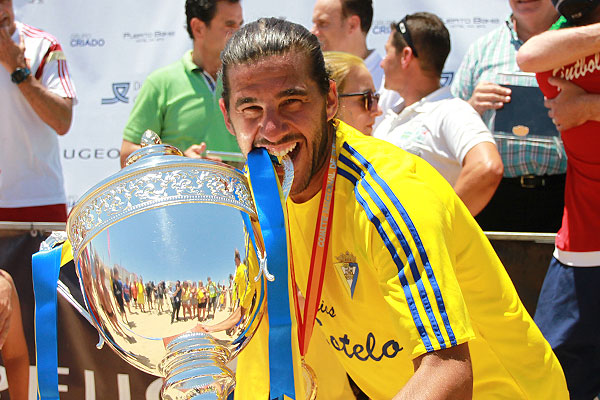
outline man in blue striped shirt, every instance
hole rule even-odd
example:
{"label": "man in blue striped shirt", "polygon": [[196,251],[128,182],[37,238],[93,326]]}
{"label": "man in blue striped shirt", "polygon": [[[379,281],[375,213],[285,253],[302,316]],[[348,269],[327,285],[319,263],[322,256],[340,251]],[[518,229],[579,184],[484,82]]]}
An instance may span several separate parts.
{"label": "man in blue striped shirt", "polygon": [[560,226],[564,202],[563,198],[566,166],[566,156],[560,137],[520,137],[510,133],[493,131],[495,112],[511,100],[511,91],[498,83],[522,86],[537,86],[534,76],[523,74],[516,62],[516,54],[521,45],[531,37],[548,29],[559,18],[549,0],[537,0],[526,2],[508,0],[513,13],[503,24],[471,45],[455,77],[451,90],[454,95],[468,101],[482,117],[494,134],[504,166],[504,177],[488,206],[476,218],[484,230],[550,232],[556,232]]}

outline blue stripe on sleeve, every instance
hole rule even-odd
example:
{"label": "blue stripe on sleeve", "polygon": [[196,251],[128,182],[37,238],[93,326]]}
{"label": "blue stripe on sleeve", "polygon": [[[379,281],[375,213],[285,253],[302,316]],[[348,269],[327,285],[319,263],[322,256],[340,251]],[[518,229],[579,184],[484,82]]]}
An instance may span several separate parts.
{"label": "blue stripe on sleeve", "polygon": [[357,180],[357,178],[349,172],[339,167],[337,169],[338,176],[339,175],[349,180],[353,185],[354,186],[356,186]]}
{"label": "blue stripe on sleeve", "polygon": [[[434,350],[420,317],[407,280],[403,268],[399,268],[398,277],[402,286],[410,312],[418,332],[424,343],[427,352]],[[354,190],[356,199],[366,212],[368,218],[373,224],[378,232],[396,265],[401,264],[401,261],[395,247],[391,242],[380,221],[373,213],[370,209],[366,200],[362,197],[358,191],[357,185]]]}
{"label": "blue stripe on sleeve", "polygon": [[360,176],[364,176],[364,171],[352,161],[342,154],[340,154],[338,158],[338,160],[342,162],[343,164],[347,166],[353,170]]}
{"label": "blue stripe on sleeve", "polygon": [[442,295],[432,267],[428,259],[425,248],[411,219],[399,200],[388,185],[376,172],[371,164],[359,153],[347,143],[343,143],[343,148],[356,158],[369,173],[375,182],[379,185],[400,214],[410,233],[417,248],[430,283],[435,295],[437,305],[452,346],[458,344],[449,321]]}
{"label": "blue stripe on sleeve", "polygon": [[[382,213],[395,234],[405,253],[414,280],[417,286],[420,298],[428,318],[441,349],[445,349],[447,347],[441,332],[420,274],[411,249],[399,226],[384,203],[365,179],[359,182]],[[397,254],[392,257],[398,269],[399,273],[404,273],[404,266]]]}

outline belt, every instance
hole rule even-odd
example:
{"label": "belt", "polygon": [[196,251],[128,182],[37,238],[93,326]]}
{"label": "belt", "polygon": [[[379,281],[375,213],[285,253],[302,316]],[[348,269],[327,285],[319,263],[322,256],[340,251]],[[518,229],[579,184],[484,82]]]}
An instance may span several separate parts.
{"label": "belt", "polygon": [[556,175],[544,175],[540,176],[534,175],[525,175],[517,177],[511,178],[503,178],[502,182],[513,185],[517,185],[523,188],[528,189],[532,189],[556,186],[557,185],[564,185],[565,178],[565,174],[558,174]]}

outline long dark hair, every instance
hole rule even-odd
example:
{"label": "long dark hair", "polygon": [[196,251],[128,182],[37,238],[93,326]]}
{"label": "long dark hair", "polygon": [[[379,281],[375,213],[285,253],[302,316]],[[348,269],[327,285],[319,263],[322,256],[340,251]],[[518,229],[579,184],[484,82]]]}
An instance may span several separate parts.
{"label": "long dark hair", "polygon": [[230,86],[228,79],[227,72],[231,66],[256,62],[271,56],[282,55],[294,51],[304,54],[311,67],[311,75],[323,95],[327,94],[329,89],[329,76],[326,69],[318,39],[304,27],[298,24],[275,18],[262,18],[244,26],[230,38],[221,54],[223,90],[222,96],[224,100],[226,108],[229,109]]}

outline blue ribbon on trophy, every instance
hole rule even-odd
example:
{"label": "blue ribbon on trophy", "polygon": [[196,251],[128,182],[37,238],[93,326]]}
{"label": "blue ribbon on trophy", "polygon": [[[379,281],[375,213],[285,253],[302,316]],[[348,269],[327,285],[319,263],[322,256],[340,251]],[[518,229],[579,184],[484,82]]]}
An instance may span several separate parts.
{"label": "blue ribbon on trophy", "polygon": [[248,159],[247,163],[257,212],[267,254],[269,270],[275,279],[268,283],[267,298],[269,329],[269,359],[270,381],[270,396],[272,400],[286,395],[294,400],[295,397],[291,329],[291,322],[288,285],[288,268],[287,237],[282,196],[277,176],[269,155],[265,148],[257,148],[248,154]]}
{"label": "blue ribbon on trophy", "polygon": [[63,246],[61,245],[47,251],[40,251],[32,256],[32,269],[35,300],[35,332],[36,358],[38,381],[37,398],[43,400],[59,400],[58,387],[58,376],[57,372],[58,364],[57,339],[57,285],[61,263]]}

